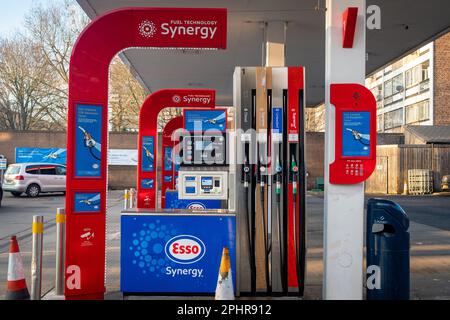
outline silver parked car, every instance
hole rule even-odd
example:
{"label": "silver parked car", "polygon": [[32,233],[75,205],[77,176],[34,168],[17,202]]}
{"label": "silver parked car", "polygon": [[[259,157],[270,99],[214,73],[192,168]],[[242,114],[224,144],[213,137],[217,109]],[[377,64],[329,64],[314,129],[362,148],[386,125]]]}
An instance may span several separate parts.
{"label": "silver parked car", "polygon": [[18,164],[10,164],[5,173],[3,183],[2,185],[3,191],[9,191],[15,196],[19,196],[25,192],[30,197],[37,197],[40,193],[55,192],[65,192],[66,184],[66,168],[64,165],[44,163],[20,163]]}

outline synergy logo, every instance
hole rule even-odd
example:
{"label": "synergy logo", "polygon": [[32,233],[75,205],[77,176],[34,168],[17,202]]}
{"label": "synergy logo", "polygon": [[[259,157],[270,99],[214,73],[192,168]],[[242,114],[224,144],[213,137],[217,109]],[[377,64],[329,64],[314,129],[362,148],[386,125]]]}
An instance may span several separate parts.
{"label": "synergy logo", "polygon": [[143,20],[138,27],[139,33],[142,37],[151,38],[158,33],[160,35],[169,37],[172,39],[183,37],[195,37],[204,40],[208,39],[209,40],[213,39],[218,29],[218,21],[214,20],[188,20],[171,20],[168,22],[162,22],[158,23],[158,28],[154,21],[148,20]]}
{"label": "synergy logo", "polygon": [[175,103],[179,103],[181,101],[181,97],[178,95],[174,95],[172,99],[173,102]]}
{"label": "synergy logo", "polygon": [[179,235],[174,237],[167,242],[165,246],[165,252],[167,257],[171,260],[176,263],[183,264],[191,264],[196,262],[203,258],[206,252],[206,248],[203,242],[198,238],[194,236],[190,235]]}
{"label": "synergy logo", "polygon": [[188,204],[187,209],[194,210],[202,210],[206,209],[205,205],[201,204],[203,203],[195,202],[193,202]]}
{"label": "synergy logo", "polygon": [[139,26],[139,31],[140,35],[144,37],[149,38],[153,37],[156,33],[157,29],[155,25],[152,21],[146,20],[145,20],[141,22]]}

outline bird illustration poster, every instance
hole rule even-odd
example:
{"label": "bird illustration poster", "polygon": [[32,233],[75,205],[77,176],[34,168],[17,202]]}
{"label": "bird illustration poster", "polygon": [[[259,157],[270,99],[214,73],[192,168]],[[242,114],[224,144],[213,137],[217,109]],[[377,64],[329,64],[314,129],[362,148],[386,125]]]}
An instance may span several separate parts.
{"label": "bird illustration poster", "polygon": [[347,157],[370,157],[370,112],[343,112],[342,116],[343,126],[342,139],[343,143],[342,150],[342,156]]}
{"label": "bird illustration poster", "polygon": [[189,109],[184,111],[185,129],[190,132],[204,132],[209,130],[220,131],[226,131],[226,110],[219,109],[213,110],[201,110]]}
{"label": "bird illustration poster", "polygon": [[33,162],[44,163],[61,164],[66,165],[66,148],[15,148],[15,163],[26,163]]}
{"label": "bird illustration poster", "polygon": [[75,177],[101,177],[101,152],[103,119],[102,118],[102,107],[94,105],[84,105],[78,104],[76,107],[75,150]]}
{"label": "bird illustration poster", "polygon": [[154,137],[150,136],[143,136],[142,139],[141,163],[141,170],[144,172],[150,172],[154,171]]}
{"label": "bird illustration poster", "polygon": [[101,197],[100,193],[75,193],[74,198],[74,213],[93,212],[100,212],[100,201]]}

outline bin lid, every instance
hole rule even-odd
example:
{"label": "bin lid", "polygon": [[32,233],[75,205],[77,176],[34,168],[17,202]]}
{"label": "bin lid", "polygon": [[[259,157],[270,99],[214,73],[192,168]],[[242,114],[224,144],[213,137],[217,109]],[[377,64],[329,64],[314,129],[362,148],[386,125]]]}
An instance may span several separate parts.
{"label": "bin lid", "polygon": [[404,229],[406,232],[409,228],[409,219],[405,211],[400,205],[393,201],[385,199],[376,198],[372,198],[368,200],[368,204],[367,206],[368,210],[382,210],[397,221]]}

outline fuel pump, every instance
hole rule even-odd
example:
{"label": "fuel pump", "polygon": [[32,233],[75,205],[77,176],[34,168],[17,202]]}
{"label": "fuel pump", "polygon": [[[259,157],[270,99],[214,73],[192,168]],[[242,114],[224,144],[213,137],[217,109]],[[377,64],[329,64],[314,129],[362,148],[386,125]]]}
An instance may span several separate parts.
{"label": "fuel pump", "polygon": [[[211,200],[220,201],[219,208],[228,209],[228,165],[226,161],[226,147],[227,137],[226,133],[227,123],[226,124],[227,114],[226,109],[217,109],[204,110],[186,109],[183,114],[184,126],[186,134],[180,137],[181,149],[179,153],[181,160],[181,164],[179,173],[178,192],[178,196],[180,200],[196,200],[199,204],[205,200]],[[208,209],[208,205],[204,205],[204,209]]]}
{"label": "fuel pump", "polygon": [[[137,293],[154,294],[168,293],[173,294],[187,294],[192,293],[213,294],[217,284],[217,279],[223,248],[228,248],[231,270],[235,270],[236,249],[235,214],[227,209],[233,201],[233,192],[229,191],[230,171],[226,157],[227,135],[227,110],[218,108],[183,108],[183,121],[178,144],[172,147],[174,151],[172,159],[179,157],[180,161],[178,176],[177,190],[166,189],[165,208],[148,209],[140,207],[122,211],[121,224],[122,233],[121,242],[121,290],[126,296]],[[171,164],[162,172],[169,175],[175,164]],[[236,279],[232,279],[234,288]]]}
{"label": "fuel pump", "polygon": [[240,172],[240,180],[244,185],[236,184],[236,194],[244,194],[244,201],[237,201],[237,234],[239,246],[243,252],[239,254],[239,290],[241,294],[250,294],[281,295],[296,294],[303,295],[305,272],[306,237],[305,214],[305,172],[303,115],[304,109],[304,82],[303,67],[275,67],[271,68],[253,67],[237,67],[234,76],[234,103],[236,110],[236,127],[241,132],[237,136],[237,157],[244,160]]}

